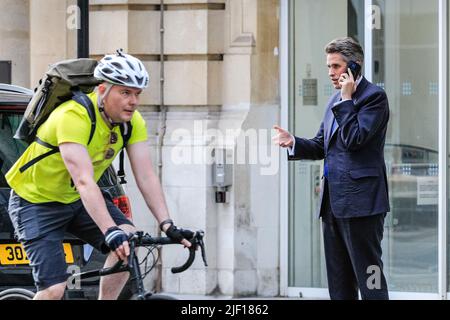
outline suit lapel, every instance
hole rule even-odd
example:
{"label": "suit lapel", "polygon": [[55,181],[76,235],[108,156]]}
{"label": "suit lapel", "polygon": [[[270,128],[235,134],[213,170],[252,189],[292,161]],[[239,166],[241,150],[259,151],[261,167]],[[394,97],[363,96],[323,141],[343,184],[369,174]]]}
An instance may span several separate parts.
{"label": "suit lapel", "polygon": [[[331,112],[330,112],[332,116],[332,125],[330,129],[331,133],[330,138],[330,142],[332,138],[336,132],[338,130],[339,126],[335,121],[335,117],[333,113]],[[339,99],[333,106],[341,102],[341,99]],[[333,122],[334,124],[334,129],[333,126]]]}

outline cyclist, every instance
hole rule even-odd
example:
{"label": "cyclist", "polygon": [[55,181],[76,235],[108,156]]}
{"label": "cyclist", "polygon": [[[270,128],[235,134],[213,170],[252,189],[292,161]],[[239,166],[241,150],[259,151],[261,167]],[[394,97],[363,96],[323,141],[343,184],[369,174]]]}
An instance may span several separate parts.
{"label": "cyclist", "polygon": [[[42,140],[59,148],[59,152],[43,159],[21,173],[20,168],[29,161],[50,150],[39,143],[33,142],[5,176],[12,189],[9,204],[9,214],[19,240],[23,245],[30,262],[37,291],[34,299],[59,299],[63,297],[68,276],[62,242],[66,230],[104,253],[109,253],[104,266],[109,268],[119,259],[125,260],[130,252],[126,234],[136,231],[133,225],[112,202],[109,196],[101,192],[97,182],[105,170],[111,165],[123,142],[119,124],[131,121],[132,131],[126,149],[138,187],[161,229],[170,237],[189,247],[190,243],[183,237],[170,218],[160,182],[153,169],[147,138],[146,124],[140,113],[136,110],[142,90],[148,86],[149,77],[142,61],[118,50],[115,55],[107,55],[101,59],[94,72],[94,76],[102,81],[88,97],[94,105],[97,119],[93,139],[88,143],[91,127],[91,120],[86,109],[72,100],[62,104],[53,111],[46,122],[38,129],[37,136]],[[116,299],[128,279],[128,272],[100,278],[99,299]]]}

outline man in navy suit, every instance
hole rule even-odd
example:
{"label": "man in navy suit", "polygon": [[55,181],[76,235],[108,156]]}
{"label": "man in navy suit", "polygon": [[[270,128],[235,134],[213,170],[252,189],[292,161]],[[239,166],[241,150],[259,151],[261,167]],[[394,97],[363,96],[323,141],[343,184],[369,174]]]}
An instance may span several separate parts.
{"label": "man in navy suit", "polygon": [[289,160],[324,160],[324,175],[319,213],[322,221],[329,292],[331,299],[342,299],[349,300],[358,299],[358,288],[363,299],[389,299],[387,285],[383,270],[381,242],[383,237],[384,219],[389,208],[388,188],[384,155],[384,147],[389,114],[388,100],[384,90],[374,85],[359,74],[354,77],[349,67],[354,62],[362,66],[364,59],[364,54],[360,45],[352,38],[337,38],[326,46],[328,73],[334,87],[339,91],[331,97],[318,133],[313,139],[298,138],[278,126],[273,127],[279,132],[273,139],[282,147],[288,148]]}

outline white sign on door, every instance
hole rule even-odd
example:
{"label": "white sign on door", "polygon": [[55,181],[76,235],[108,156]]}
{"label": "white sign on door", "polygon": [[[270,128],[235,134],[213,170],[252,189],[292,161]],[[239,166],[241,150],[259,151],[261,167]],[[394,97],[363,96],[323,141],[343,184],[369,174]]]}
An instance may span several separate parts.
{"label": "white sign on door", "polygon": [[417,177],[417,205],[437,205],[438,203],[439,190],[438,185],[438,177]]}

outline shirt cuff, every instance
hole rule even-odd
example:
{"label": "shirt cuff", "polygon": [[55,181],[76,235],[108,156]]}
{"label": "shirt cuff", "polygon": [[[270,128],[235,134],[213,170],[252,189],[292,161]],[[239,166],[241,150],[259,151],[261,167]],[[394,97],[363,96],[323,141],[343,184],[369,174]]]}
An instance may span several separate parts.
{"label": "shirt cuff", "polygon": [[295,138],[292,134],[291,136],[294,142],[292,147],[288,147],[287,150],[288,148],[288,152],[289,156],[294,156],[295,154]]}
{"label": "shirt cuff", "polygon": [[352,99],[344,99],[340,100],[338,103],[334,104],[336,105],[340,104],[346,101],[352,101]]}

